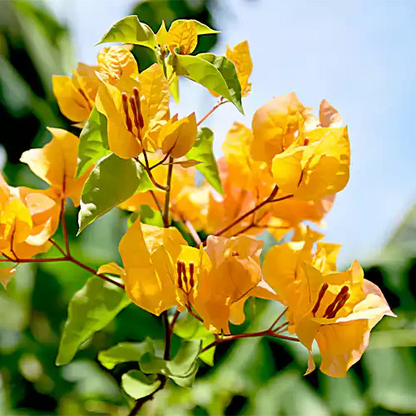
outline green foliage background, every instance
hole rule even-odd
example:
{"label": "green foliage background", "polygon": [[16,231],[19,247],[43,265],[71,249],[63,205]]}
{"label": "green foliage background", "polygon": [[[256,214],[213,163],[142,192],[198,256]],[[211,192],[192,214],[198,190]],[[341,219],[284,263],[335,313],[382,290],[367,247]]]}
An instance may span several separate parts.
{"label": "green foliage background", "polygon": [[[383,320],[372,334],[371,345],[361,361],[341,380],[329,378],[317,371],[307,377],[303,377],[307,359],[306,350],[300,346],[271,339],[248,339],[218,346],[215,355],[215,368],[202,363],[193,390],[180,388],[172,383],[144,408],[145,414],[174,415],[366,415],[416,414],[416,354],[414,348],[416,339],[416,209],[412,209],[386,245],[377,263],[366,267],[367,278],[381,287],[398,318]],[[119,389],[121,375],[129,370],[138,368],[137,364],[122,364],[109,371],[97,362],[98,352],[122,341],[142,341],[147,337],[155,338],[157,346],[163,342],[163,327],[161,320],[131,305],[122,311],[114,322],[85,342],[73,361],[64,367],[55,367],[55,360],[69,301],[90,277],[88,273],[70,264],[21,265],[7,292],[0,290],[0,415],[126,415],[133,401]],[[11,185],[45,186],[24,167],[17,163],[21,153],[32,146],[39,146],[47,140],[46,126],[72,128],[59,112],[51,90],[51,74],[65,74],[74,65],[68,30],[63,27],[38,3],[2,0],[0,18],[0,116],[2,127],[1,144],[4,150],[4,173]],[[119,210],[113,210],[71,241],[72,251],[76,257],[92,266],[119,260],[117,245],[127,226],[127,216]],[[162,19],[168,24],[178,18],[193,18],[212,26],[212,1],[202,1],[199,9],[191,9],[186,1],[175,0],[148,1],[136,5],[135,12],[156,31]],[[279,312],[279,305],[258,301],[249,303],[247,310],[248,320],[243,327],[254,331],[266,328]],[[142,69],[152,64],[151,56],[145,48],[136,47],[134,51]],[[209,51],[216,42],[216,35],[201,37],[197,52]],[[68,217],[69,234],[74,237],[77,230],[75,209],[70,209]],[[173,337],[173,352],[179,347],[179,338]],[[266,247],[272,243],[266,237]]]}

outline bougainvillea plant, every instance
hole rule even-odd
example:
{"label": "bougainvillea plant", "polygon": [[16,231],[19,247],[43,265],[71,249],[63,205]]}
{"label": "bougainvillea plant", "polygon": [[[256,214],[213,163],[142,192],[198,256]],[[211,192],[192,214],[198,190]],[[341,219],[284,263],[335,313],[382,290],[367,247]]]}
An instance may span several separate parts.
{"label": "bougainvillea plant", "polygon": [[[53,138],[43,147],[24,152],[20,160],[51,187],[45,190],[9,186],[1,177],[0,186],[0,248],[2,253],[0,279],[5,289],[20,263],[34,262],[72,262],[94,274],[71,300],[56,362],[61,366],[71,361],[81,344],[108,324],[120,311],[131,303],[163,319],[165,326],[165,344],[162,353],[150,338],[138,343],[122,343],[100,353],[98,359],[108,370],[123,362],[137,362],[141,370],[131,370],[122,376],[122,388],[136,400],[131,415],[135,413],[170,381],[184,387],[191,387],[201,360],[213,366],[213,351],[218,344],[242,338],[266,336],[303,344],[310,353],[306,374],[315,369],[312,346],[315,340],[321,355],[320,370],[329,376],[344,377],[348,369],[360,359],[369,342],[370,331],[384,315],[394,316],[379,288],[363,277],[363,270],[356,260],[347,271],[337,272],[336,260],[341,246],[323,241],[323,235],[304,223],[320,225],[333,204],[335,196],[349,181],[350,151],[348,132],[337,110],[324,99],[320,105],[318,118],[291,93],[273,98],[255,112],[250,128],[235,122],[223,142],[224,157],[216,160],[213,153],[213,132],[202,123],[223,104],[230,103],[243,113],[242,99],[251,92],[252,63],[247,41],[240,43],[221,56],[210,53],[193,54],[200,36],[217,32],[194,20],[176,20],[167,31],[164,22],[156,34],[135,16],[128,16],[112,26],[99,43],[116,42],[120,45],[102,48],[96,67],[79,63],[72,76],[53,76],[53,89],[62,113],[80,129],[80,137],[62,129],[48,128]],[[65,220],[65,208],[69,198],[79,210],[79,233],[114,207],[132,212],[127,231],[118,245],[123,265],[108,263],[96,270],[74,258],[71,252]],[[171,98],[179,102],[179,77],[187,78],[201,85],[218,98],[218,103],[201,119],[194,112],[183,117],[170,114]],[[268,328],[256,333],[231,333],[229,323],[237,325],[245,321],[244,305],[251,296],[282,303],[282,312]],[[181,314],[198,327],[191,339],[184,337],[180,351],[171,358],[171,339]],[[137,61],[131,52],[132,45],[143,45],[154,53],[156,63],[139,73]],[[260,261],[263,242],[257,237],[266,231],[285,243],[273,246]],[[53,238],[59,227],[66,245],[62,247]],[[61,254],[59,258],[44,255],[54,245]],[[204,178],[197,184],[194,177],[198,170]]]}

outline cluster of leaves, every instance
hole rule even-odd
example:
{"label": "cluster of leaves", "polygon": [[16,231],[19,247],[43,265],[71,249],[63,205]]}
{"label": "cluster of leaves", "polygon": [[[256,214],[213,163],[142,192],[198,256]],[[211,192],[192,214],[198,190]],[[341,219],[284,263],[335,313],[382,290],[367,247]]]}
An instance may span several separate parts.
{"label": "cluster of leaves", "polygon": [[[51,129],[53,140],[43,148],[26,151],[20,159],[51,187],[43,191],[17,188],[1,183],[2,226],[0,240],[4,263],[71,262],[95,275],[71,300],[56,363],[62,365],[69,363],[83,343],[108,325],[132,302],[155,315],[163,314],[166,332],[164,349],[150,338],[138,343],[120,343],[99,353],[98,360],[109,370],[126,363],[135,363],[136,367],[122,374],[121,384],[125,392],[140,403],[164,387],[168,379],[183,388],[193,385],[200,360],[212,366],[215,347],[225,342],[247,337],[267,336],[301,342],[309,351],[309,374],[315,367],[311,345],[315,339],[322,355],[321,370],[328,375],[342,378],[367,348],[370,331],[384,315],[393,315],[379,287],[364,279],[360,265],[356,261],[347,272],[337,272],[336,261],[340,246],[321,242],[323,235],[302,225],[307,219],[319,224],[332,205],[334,195],[345,187],[349,178],[350,155],[348,133],[337,110],[324,100],[321,104],[319,119],[292,94],[275,98],[255,112],[251,130],[240,124],[234,124],[224,143],[225,158],[217,163],[212,151],[213,132],[199,127],[212,111],[229,101],[242,113],[242,98],[251,92],[250,76],[252,65],[247,42],[242,42],[222,56],[207,53],[193,55],[199,36],[218,33],[195,20],[177,20],[167,29],[163,22],[156,34],[135,16],[128,16],[115,24],[98,43],[117,42],[147,47],[155,55],[156,63],[140,72],[128,45],[103,48],[96,67],[79,64],[72,77],[54,76],[53,88],[62,112],[82,130],[79,138],[63,130]],[[68,196],[79,209],[79,232],[116,206],[134,212],[119,247],[124,269],[113,262],[103,265],[96,271],[74,257],[70,250],[64,208]],[[207,88],[219,101],[210,113],[197,122],[195,113],[180,119],[169,114],[170,96],[179,101],[178,77],[185,77]],[[229,322],[240,325],[245,321],[244,305],[251,296],[281,302],[286,308],[267,330],[230,335]],[[273,248],[264,254],[263,268],[260,264],[262,242],[255,238],[264,229],[279,239],[293,230],[292,241]],[[63,257],[32,259],[46,251],[54,245]],[[171,338],[173,333],[184,340],[171,360]],[[7,286],[16,267],[2,268],[1,282]],[[53,238],[60,220],[65,250]],[[195,168],[205,176],[202,186],[196,186],[194,180]],[[287,310],[286,322],[278,326],[278,321]],[[176,312],[169,317],[167,310],[177,306]]]}

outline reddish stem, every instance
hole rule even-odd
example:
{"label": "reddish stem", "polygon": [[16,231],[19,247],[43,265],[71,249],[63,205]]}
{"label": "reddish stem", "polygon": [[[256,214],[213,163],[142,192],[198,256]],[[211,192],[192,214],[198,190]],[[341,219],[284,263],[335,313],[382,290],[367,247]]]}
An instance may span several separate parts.
{"label": "reddish stem", "polygon": [[269,329],[257,332],[240,334],[226,336],[222,338],[219,338],[201,350],[201,354],[213,347],[224,342],[232,341],[245,338],[250,338],[262,336],[270,336],[276,338],[298,342],[299,342],[299,339],[292,337],[274,333],[274,332]]}
{"label": "reddish stem", "polygon": [[222,105],[228,102],[229,101],[225,100],[222,98],[210,111],[197,122],[197,126],[201,125],[214,111]]}
{"label": "reddish stem", "polygon": [[[294,195],[287,195],[280,198],[274,199],[277,194],[279,189],[278,186],[275,186],[268,198],[267,198],[249,211],[239,217],[226,227],[220,231],[213,235],[218,236],[223,234],[248,217],[253,214],[264,206],[270,203],[282,201],[290,198]],[[247,227],[247,229],[251,228],[254,224],[250,224],[250,227]]]}
{"label": "reddish stem", "polygon": [[66,224],[65,215],[65,211],[64,207],[65,203],[65,199],[64,196],[61,200],[61,214],[60,212],[62,230],[65,243],[66,253],[69,257],[70,256],[70,252],[69,241],[68,233]]}

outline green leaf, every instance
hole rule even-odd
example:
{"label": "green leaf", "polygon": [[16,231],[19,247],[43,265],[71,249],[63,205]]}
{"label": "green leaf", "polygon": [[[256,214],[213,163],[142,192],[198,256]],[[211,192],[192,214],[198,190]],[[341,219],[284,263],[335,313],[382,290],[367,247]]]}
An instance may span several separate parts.
{"label": "green leaf", "polygon": [[146,375],[141,372],[137,370],[131,370],[123,375],[121,384],[124,391],[131,397],[137,400],[143,397],[147,396],[151,394],[157,390],[161,383],[161,382],[156,375]]}
{"label": "green leaf", "polygon": [[195,26],[196,32],[199,35],[213,34],[217,34],[221,32],[213,29],[212,29],[206,25],[196,20],[192,19],[178,19],[174,21],[177,22],[193,22]]}
{"label": "green leaf", "polygon": [[196,56],[209,62],[216,67],[221,74],[226,83],[231,97],[230,101],[234,103],[240,112],[244,114],[242,107],[241,86],[238,77],[236,69],[234,63],[230,61],[227,57],[223,56],[219,56],[211,53],[203,53]]}
{"label": "green leaf", "polygon": [[197,359],[201,349],[201,341],[197,340],[191,340],[189,341],[184,341],[180,349],[174,358],[169,361],[155,356],[150,352],[143,355],[139,362],[140,370],[147,374],[161,374],[170,378],[178,385],[182,387],[191,387],[194,381],[198,368],[198,361]]}
{"label": "green leaf", "polygon": [[209,128],[203,127],[199,131],[194,145],[190,151],[186,154],[186,158],[202,162],[195,167],[204,175],[204,176],[214,189],[221,194],[223,194],[223,190],[216,160],[213,151],[213,142],[214,138],[213,133]]}
{"label": "green leaf", "polygon": [[163,228],[163,218],[160,212],[147,205],[141,205],[139,211],[132,213],[129,217],[127,223],[127,227],[131,227],[138,217],[140,217],[141,222],[145,224],[157,226]]}
{"label": "green leaf", "polygon": [[[198,83],[224,97],[234,104],[240,112],[244,114],[241,101],[241,87],[238,82],[239,91],[232,79],[231,75],[232,71],[231,66],[227,64],[227,61],[233,65],[226,57],[217,57],[225,59],[225,61],[219,60],[213,60],[214,63],[219,66],[227,77],[227,82],[219,69],[212,63],[207,60],[209,54],[202,54],[202,56],[182,55],[174,54],[172,60],[173,65],[175,69],[176,74],[184,76]],[[230,86],[226,83],[229,82]]]}
{"label": "green leaf", "polygon": [[[189,314],[182,313],[176,322],[174,328],[174,333],[178,336],[184,339],[202,340],[202,347],[203,348],[215,341],[215,335],[206,329],[202,323],[197,320]],[[205,352],[199,355],[199,358],[208,365],[213,366],[214,364],[214,356],[216,347],[213,347]]]}
{"label": "green leaf", "polygon": [[56,365],[64,365],[70,362],[75,355],[80,345],[93,335],[96,332],[102,329],[110,323],[120,311],[130,304],[131,301],[124,291],[114,285],[107,282],[98,277],[92,277],[81,290],[76,293],[69,303],[68,312],[68,318],[66,322],[60,343],[58,355],[56,359]]}
{"label": "green leaf", "polygon": [[107,134],[107,118],[95,108],[92,111],[90,116],[81,132],[80,137],[78,156],[78,165],[76,175],[77,178],[86,172],[88,168],[102,158],[110,153]]}
{"label": "green leaf", "polygon": [[160,212],[147,205],[141,205],[138,214],[140,217],[142,223],[155,226],[162,227],[164,226],[163,222],[163,218]]}
{"label": "green leaf", "polygon": [[149,337],[145,341],[138,343],[134,343],[128,342],[120,343],[106,350],[99,352],[98,359],[104,367],[110,370],[114,368],[118,364],[128,362],[139,362],[139,361],[143,355],[149,352],[154,354],[154,346],[153,342]]}
{"label": "green leaf", "polygon": [[108,42],[117,42],[140,45],[147,47],[154,50],[156,43],[156,37],[153,31],[147,24],[141,23],[136,15],[132,15],[124,18],[115,23],[104,35],[100,41],[96,45]]}
{"label": "green leaf", "polygon": [[81,207],[78,218],[79,226],[78,234],[88,225],[96,219],[110,210],[136,193],[141,192],[145,192],[154,188],[147,173],[143,167],[132,159],[122,159],[113,154],[110,154],[102,159],[94,168],[84,185],[81,198]]}

